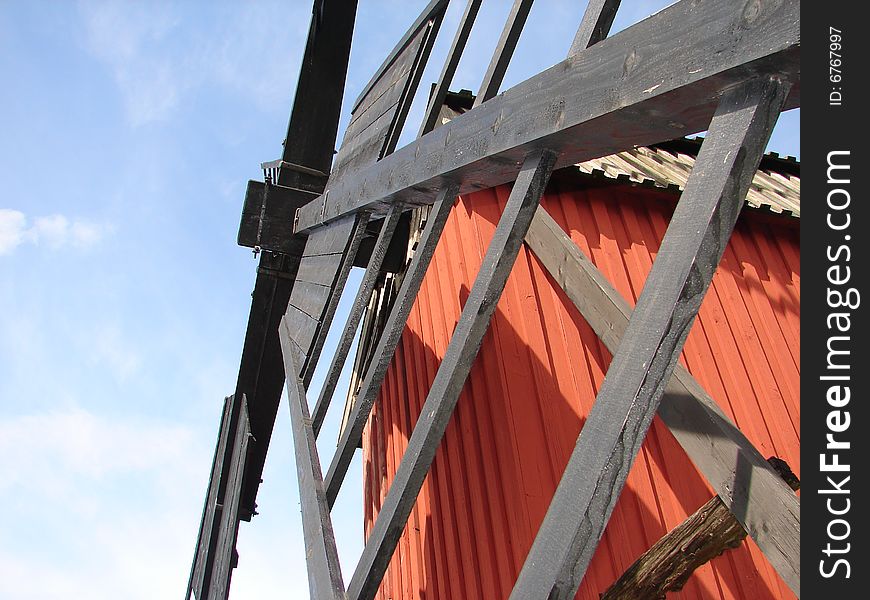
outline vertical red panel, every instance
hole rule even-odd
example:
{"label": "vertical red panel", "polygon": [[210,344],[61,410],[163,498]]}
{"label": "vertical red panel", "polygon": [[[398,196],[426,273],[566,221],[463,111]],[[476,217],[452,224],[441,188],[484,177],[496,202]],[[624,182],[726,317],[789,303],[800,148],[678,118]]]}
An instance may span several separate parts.
{"label": "vertical red panel", "polygon": [[[381,599],[506,599],[527,554],[611,358],[610,354],[528,249],[521,251],[454,414],[381,588]],[[781,456],[799,473],[799,272],[799,242],[796,224],[747,213],[742,217],[688,339],[681,361],[764,454]],[[364,434],[365,504],[366,532],[371,528],[473,282],[510,188],[506,186],[460,198],[447,224]],[[641,553],[710,498],[712,492],[665,426],[655,419],[577,597],[595,600]],[[584,190],[567,186],[544,196],[543,205],[632,305],[637,299],[673,210],[674,196],[647,190],[613,187]],[[793,597],[751,541],[700,568],[676,598],[757,599]]]}

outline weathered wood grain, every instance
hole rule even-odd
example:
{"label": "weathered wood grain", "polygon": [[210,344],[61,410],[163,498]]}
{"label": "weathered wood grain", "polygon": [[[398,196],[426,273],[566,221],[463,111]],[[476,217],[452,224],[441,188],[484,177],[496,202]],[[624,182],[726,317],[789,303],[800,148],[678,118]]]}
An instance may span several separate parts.
{"label": "weathered wood grain", "polygon": [[501,216],[474,283],[408,443],[406,451],[397,470],[355,571],[348,585],[348,600],[371,600],[375,595],[427,474],[496,307],[552,170],[557,155],[547,150],[532,153],[525,162]]}
{"label": "weathered wood grain", "polygon": [[391,154],[348,180],[330,179],[328,197],[322,196],[299,210],[297,232],[364,207],[372,208],[378,217],[384,214],[389,203],[395,200],[411,204],[430,204],[438,190],[447,182],[457,183],[462,193],[515,180],[522,158],[536,148],[547,147],[559,152],[557,168],[617,152],[636,145],[647,145],[707,129],[721,94],[732,86],[764,74],[778,74],[793,84],[786,107],[800,106],[799,81],[800,20],[798,0],[760,0],[747,5],[741,0],[683,0],[535,76]]}
{"label": "weathered wood grain", "polygon": [[[764,78],[746,83],[727,92],[720,103],[687,185],[679,202],[623,338],[620,343],[512,593],[514,599],[544,594],[553,599],[571,599],[579,586],[642,443],[691,326],[728,241],[752,179],[788,91],[788,85],[777,80]],[[785,581],[799,594],[799,573]]]}
{"label": "weathered wood grain", "polygon": [[497,95],[531,8],[533,0],[515,0],[508,15],[506,22],[484,76],[474,103],[474,108]]}

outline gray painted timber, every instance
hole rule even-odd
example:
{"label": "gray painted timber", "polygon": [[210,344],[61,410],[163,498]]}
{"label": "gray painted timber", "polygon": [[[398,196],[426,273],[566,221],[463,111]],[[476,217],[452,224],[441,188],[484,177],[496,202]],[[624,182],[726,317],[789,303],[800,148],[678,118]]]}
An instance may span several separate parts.
{"label": "gray painted timber", "polygon": [[408,445],[348,587],[348,600],[372,600],[377,591],[447,426],[504,288],[555,163],[556,155],[548,150],[541,150],[528,157],[512,190],[448,346],[409,440]]}
{"label": "gray painted timber", "polygon": [[515,0],[508,15],[506,22],[480,87],[473,106],[476,107],[497,95],[531,8],[533,0]]}
{"label": "gray painted timber", "polygon": [[[788,92],[788,84],[766,78],[749,82],[727,92],[722,98],[685,189],[672,218],[624,336],[619,345],[511,595],[514,600],[541,597],[567,600],[575,595],[636,457],[707,289],[726,246],[766,144]],[[799,581],[789,583],[799,595]]]}
{"label": "gray painted timber", "polygon": [[437,83],[429,100],[425,114],[418,136],[419,137],[434,129],[437,118],[448,92],[451,83],[481,5],[482,0],[468,0],[465,10],[461,19]]}
{"label": "gray painted timber", "polygon": [[297,469],[298,484],[301,502],[303,533],[308,574],[310,598],[320,600],[345,600],[344,587],[329,509],[325,497],[320,462],[309,415],[307,399],[292,349],[288,345],[290,341],[283,322],[279,332],[285,364],[286,380]]}
{"label": "gray painted timber", "polygon": [[430,213],[416,250],[398,291],[392,308],[379,339],[366,375],[353,406],[345,428],[339,440],[338,447],[327,472],[325,483],[327,500],[331,507],[334,503],[352,458],[359,443],[371,410],[389,366],[413,304],[455,200],[457,187],[449,184],[439,195]]}
{"label": "gray painted timber", "polygon": [[302,377],[307,390],[317,364],[323,346],[345,285],[361,242],[365,235],[369,214],[365,212],[359,212],[355,217],[354,223],[348,240],[341,263],[331,288],[331,292],[325,307],[319,318],[320,324],[317,332],[310,346],[302,346],[306,351],[306,360],[302,368]]}
{"label": "gray painted timber", "polygon": [[250,431],[246,401],[243,395],[239,400],[233,397],[232,404],[238,403],[238,418],[232,448],[232,456],[227,486],[221,505],[220,517],[208,596],[208,600],[227,600],[232,572],[234,567],[238,529],[238,517],[243,478],[243,471],[250,439]]}
{"label": "gray painted timber", "polygon": [[460,194],[514,180],[523,157],[535,148],[548,147],[559,153],[557,168],[630,148],[672,139],[707,129],[722,92],[740,83],[765,74],[778,74],[793,84],[786,108],[800,106],[800,29],[799,0],[761,0],[747,4],[742,0],[683,0],[540,73],[391,154],[347,180],[330,180],[327,193],[299,210],[296,231],[305,231],[323,222],[368,206],[380,217],[392,200],[412,204],[431,204],[437,191],[448,182],[458,183]]}
{"label": "gray painted timber", "polygon": [[312,426],[315,437],[318,435],[333,395],[346,359],[349,352],[359,324],[381,271],[382,266],[394,232],[403,212],[403,208],[398,204],[393,206],[383,222],[365,273],[350,311],[312,414]]}
{"label": "gray painted timber", "polygon": [[[296,165],[291,169],[280,168],[276,184],[313,190],[306,182],[311,176],[298,177],[300,167],[317,172],[328,173],[333,157],[344,90],[357,4],[357,0],[318,0],[311,18],[308,35],[282,155],[283,161]],[[284,382],[284,372],[278,335],[278,324],[286,308],[298,260],[294,257],[262,253],[259,262],[260,269],[276,269],[281,277],[258,272],[253,294],[235,392],[246,396],[254,441],[248,455],[243,486],[241,517],[249,520],[255,509],[258,489]]]}
{"label": "gray painted timber", "polygon": [[[800,552],[800,500],[758,451],[685,368],[677,363],[657,412],[694,464],[759,547],[785,582],[799,579]],[[580,249],[543,208],[539,207],[525,240],[550,275],[560,286],[611,353],[615,352],[629,322],[631,307]]]}
{"label": "gray painted timber", "polygon": [[589,0],[587,7],[568,54],[569,57],[599,42],[607,37],[620,4],[620,0]]}
{"label": "gray painted timber", "polygon": [[227,440],[227,430],[229,426],[232,403],[232,397],[226,397],[224,401],[219,430],[206,497],[204,504],[194,557],[190,575],[185,599],[190,600],[193,593],[198,600],[205,600],[208,588],[213,561],[210,556],[213,552],[213,545],[216,540],[214,533],[215,527],[220,518],[220,510],[218,506],[218,488]]}

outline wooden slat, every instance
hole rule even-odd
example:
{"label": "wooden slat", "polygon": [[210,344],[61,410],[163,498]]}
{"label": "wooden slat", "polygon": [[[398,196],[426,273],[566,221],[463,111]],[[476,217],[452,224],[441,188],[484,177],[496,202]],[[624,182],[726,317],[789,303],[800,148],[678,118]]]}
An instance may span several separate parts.
{"label": "wooden slat", "polygon": [[515,0],[512,6],[488,67],[485,74],[474,103],[474,108],[497,95],[531,8],[533,0]]}
{"label": "wooden slat", "polygon": [[[749,440],[729,419],[695,379],[682,365],[677,364],[659,405],[658,414],[700,472],[783,577],[798,571],[800,558],[800,501]],[[560,286],[611,353],[615,352],[628,324],[631,313],[630,306],[581,250],[543,208],[539,207],[526,238],[526,242],[550,275]]]}
{"label": "wooden slat", "polygon": [[[638,145],[647,145],[707,129],[722,91],[763,74],[778,74],[792,83],[799,83],[800,18],[798,0],[762,1],[747,23],[742,0],[683,0],[531,78],[391,154],[347,181],[330,180],[328,197],[322,196],[299,210],[297,232],[367,206],[379,218],[391,201],[428,205],[447,180],[459,184],[460,193],[513,181],[522,157],[535,148],[548,147],[560,153],[557,168],[607,155]],[[793,86],[786,107],[800,106],[799,85]]]}
{"label": "wooden slat", "polygon": [[[732,231],[753,176],[788,91],[788,84],[761,78],[727,92],[717,110],[687,186],[679,202],[623,338],[620,343],[512,593],[514,599],[544,596],[562,599],[572,598],[579,586],[642,443],[696,314]],[[785,581],[799,594],[799,576]]]}
{"label": "wooden slat", "polygon": [[524,163],[495,231],[471,291],[431,387],[402,459],[366,544],[355,572],[348,585],[348,600],[371,600],[376,593],[450,419],[461,391],[481,344],[536,208],[544,191],[556,158],[553,152],[542,150],[531,155]]}
{"label": "wooden slat", "polygon": [[329,509],[325,499],[320,462],[313,432],[311,427],[307,400],[295,357],[295,353],[282,321],[280,336],[285,364],[288,398],[289,402],[301,506],[303,531],[310,595],[311,599],[345,600],[344,588]]}
{"label": "wooden slat", "polygon": [[320,322],[291,304],[290,304],[287,309],[284,320],[288,333],[292,339],[300,349],[304,351],[311,343],[315,336]]}
{"label": "wooden slat", "polygon": [[199,600],[205,600],[208,590],[208,585],[211,579],[211,571],[212,567],[210,556],[213,552],[213,545],[216,541],[214,534],[215,529],[220,518],[220,510],[217,506],[218,491],[227,440],[226,430],[229,425],[232,405],[231,397],[227,397],[224,401],[210,477],[200,525],[194,557],[185,598],[191,600],[193,594]]}
{"label": "wooden slat", "polygon": [[306,360],[302,365],[302,377],[305,387],[309,385],[336,310],[362,240],[365,234],[369,216],[367,212],[361,212],[356,215],[344,253],[332,284],[327,302],[319,317],[320,323],[319,327],[310,346],[302,346],[306,353]]}
{"label": "wooden slat", "polygon": [[246,459],[250,435],[250,431],[246,401],[243,395],[241,398],[233,398],[233,403],[239,402],[236,408],[238,419],[236,426],[226,489],[221,504],[220,522],[214,556],[214,561],[208,595],[208,600],[227,600],[232,572],[235,565],[236,543],[239,525],[239,505],[243,480],[243,469]]}
{"label": "wooden slat", "polygon": [[348,215],[342,219],[330,224],[330,226],[316,229],[309,234],[303,256],[316,256],[328,254],[344,254],[352,237],[352,233],[356,224],[356,215]]}
{"label": "wooden slat", "polygon": [[[331,286],[296,280],[294,286],[288,306],[288,308],[294,307],[318,322],[325,308],[331,293]],[[329,255],[333,260],[329,262],[331,269],[326,275],[328,279],[334,279],[341,265],[342,255]]]}
{"label": "wooden slat", "polygon": [[589,0],[580,25],[568,53],[569,57],[599,42],[607,37],[620,4],[620,0]]}
{"label": "wooden slat", "polygon": [[401,205],[395,205],[384,220],[366,271],[355,298],[327,373],[312,415],[312,426],[315,436],[319,435],[320,428],[327,411],[358,326],[378,278],[394,232],[403,212]]}
{"label": "wooden slat", "polygon": [[300,263],[296,276],[296,281],[323,286],[330,287],[333,283],[343,255],[341,254],[326,254],[324,255],[308,256],[303,258]]}
{"label": "wooden slat", "polygon": [[430,213],[416,250],[398,292],[391,311],[383,329],[371,362],[344,429],[339,440],[338,447],[327,472],[325,482],[326,494],[329,505],[333,505],[361,436],[375,399],[385,376],[411,309],[456,197],[456,186],[447,186],[439,195]]}
{"label": "wooden slat", "polygon": [[355,112],[358,107],[369,94],[371,90],[379,81],[384,73],[392,64],[409,43],[411,39],[424,25],[428,21],[442,16],[446,10],[449,0],[432,0],[418,16],[376,72],[355,101],[351,112]]}
{"label": "wooden slat", "polygon": [[[358,0],[318,0],[316,13],[312,14],[308,35],[282,155],[283,161],[316,172],[329,172],[333,157]],[[249,519],[255,507],[256,497],[284,382],[284,371],[277,331],[279,322],[286,309],[297,261],[284,256],[262,253],[259,262],[261,270],[256,279],[247,326],[235,394],[246,396],[254,441],[249,455],[241,503],[242,518]],[[292,169],[280,168],[277,183],[286,186],[300,186],[322,193],[322,188],[307,185],[308,174],[302,181],[297,180],[298,167]]]}
{"label": "wooden slat", "polygon": [[482,0],[468,0],[465,10],[461,19],[441,73],[428,103],[425,115],[418,134],[419,137],[431,131],[435,126],[437,118],[448,92],[451,83],[480,7]]}

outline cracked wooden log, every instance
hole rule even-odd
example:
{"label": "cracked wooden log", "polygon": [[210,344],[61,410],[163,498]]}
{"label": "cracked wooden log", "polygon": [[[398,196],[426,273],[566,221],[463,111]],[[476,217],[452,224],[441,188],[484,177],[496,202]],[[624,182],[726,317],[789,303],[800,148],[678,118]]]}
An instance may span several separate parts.
{"label": "cracked wooden log", "polygon": [[[717,494],[682,523],[664,536],[632,564],[618,580],[600,596],[602,600],[664,600],[667,593],[681,590],[695,570],[730,549],[738,547],[747,536],[747,533]],[[772,456],[768,461],[793,490],[799,489],[800,483],[785,461]]]}

